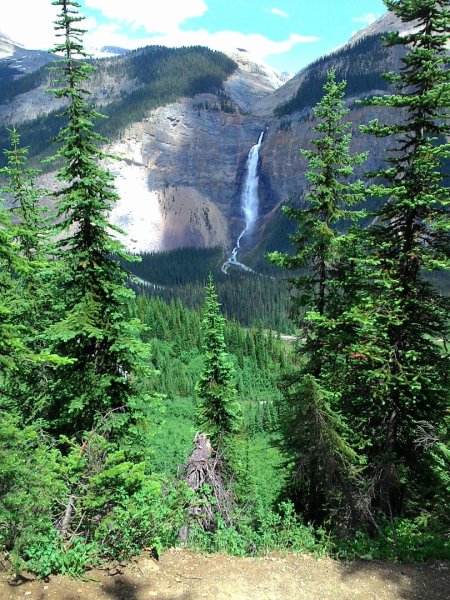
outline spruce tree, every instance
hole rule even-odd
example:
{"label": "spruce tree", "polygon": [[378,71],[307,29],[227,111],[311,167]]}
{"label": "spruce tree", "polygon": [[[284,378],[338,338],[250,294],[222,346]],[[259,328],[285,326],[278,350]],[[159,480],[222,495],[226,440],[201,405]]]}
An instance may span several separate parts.
{"label": "spruce tree", "polygon": [[200,400],[198,414],[199,427],[210,437],[213,447],[217,450],[225,450],[231,437],[239,431],[241,416],[240,406],[236,398],[233,368],[226,350],[224,336],[225,320],[220,310],[220,305],[211,275],[206,285],[206,298],[204,303],[202,324],[204,341],[205,358],[204,365],[197,387],[197,392]]}
{"label": "spruce tree", "polygon": [[449,212],[450,190],[444,186],[443,162],[450,157],[450,145],[444,141],[449,134],[450,80],[448,45],[450,37],[450,14],[448,0],[385,0],[386,6],[404,22],[406,32],[388,34],[387,45],[405,48],[406,52],[399,73],[388,73],[387,77],[394,87],[393,94],[369,99],[367,105],[386,108],[394,118],[387,124],[374,121],[362,129],[369,134],[389,141],[387,164],[373,175],[380,182],[371,188],[372,195],[384,200],[368,230],[372,279],[370,288],[373,328],[371,335],[372,356],[368,352],[367,359],[376,358],[371,367],[362,366],[360,370],[378,392],[376,397],[359,392],[349,399],[357,428],[366,429],[370,444],[368,452],[377,504],[389,515],[400,514],[413,489],[417,498],[424,497],[432,485],[425,452],[416,449],[415,441],[420,423],[424,421],[438,428],[448,407],[448,384],[449,360],[438,341],[448,335],[448,299],[439,294],[428,278],[431,272],[450,268]]}
{"label": "spruce tree", "polygon": [[58,431],[72,433],[91,428],[101,415],[115,416],[116,422],[123,422],[137,402],[139,377],[146,374],[147,350],[140,341],[141,326],[138,320],[128,317],[127,306],[133,294],[126,286],[127,273],[117,258],[128,258],[115,235],[118,230],[108,222],[109,212],[118,198],[111,174],[99,164],[106,156],[98,146],[106,141],[94,131],[94,122],[101,116],[89,102],[89,94],[85,87],[94,67],[87,63],[82,41],[84,31],[79,25],[83,18],[78,13],[79,4],[72,0],[57,0],[52,3],[61,9],[54,27],[61,40],[52,51],[64,58],[54,66],[57,88],[52,90],[56,97],[67,102],[62,116],[67,120],[55,140],[61,145],[55,157],[62,164],[56,176],[62,185],[57,194],[56,214],[60,236],[59,255],[64,265],[64,276],[59,293],[65,304],[65,317],[53,327],[54,350],[71,360],[71,364],[59,370],[57,380],[54,385],[53,402],[44,415]]}
{"label": "spruce tree", "polygon": [[295,250],[293,254],[272,253],[268,259],[284,268],[295,272],[289,280],[293,291],[293,317],[300,330],[297,351],[299,355],[299,368],[286,378],[285,400],[280,409],[286,450],[294,462],[294,492],[308,520],[318,521],[324,518],[327,509],[344,505],[350,509],[353,521],[357,520],[355,492],[358,459],[349,442],[345,423],[339,415],[339,390],[336,384],[340,366],[339,357],[343,349],[339,338],[338,319],[348,307],[345,289],[345,273],[340,266],[346,236],[339,231],[362,216],[362,211],[350,210],[365,199],[362,181],[350,181],[355,167],[365,160],[366,154],[351,155],[349,150],[351,135],[348,131],[352,125],[344,120],[348,112],[343,103],[346,82],[336,82],[334,71],[328,71],[323,97],[313,111],[317,121],[313,130],[319,135],[312,141],[313,149],[301,151],[308,163],[307,177],[310,185],[304,208],[285,207],[284,212],[297,223],[296,232],[290,237]]}
{"label": "spruce tree", "polygon": [[39,188],[35,181],[40,171],[28,167],[28,148],[21,146],[20,134],[14,127],[10,132],[10,148],[3,151],[8,165],[0,170],[0,174],[5,175],[7,183],[3,188],[3,193],[9,196],[15,225],[15,236],[21,253],[29,264],[40,260],[48,254],[49,238],[48,225],[46,227],[45,210],[41,202],[46,194],[45,190]]}

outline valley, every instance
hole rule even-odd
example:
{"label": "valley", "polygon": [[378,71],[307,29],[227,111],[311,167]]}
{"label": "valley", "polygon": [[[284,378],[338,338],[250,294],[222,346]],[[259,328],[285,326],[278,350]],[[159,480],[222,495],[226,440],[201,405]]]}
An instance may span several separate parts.
{"label": "valley", "polygon": [[[50,53],[25,48],[0,32],[0,344],[0,595],[11,598],[220,598],[405,598],[442,598],[448,586],[450,551],[449,270],[450,0],[383,0],[384,15],[350,13],[337,27],[360,23],[347,40],[291,76],[281,75],[238,42],[224,51],[201,45],[160,45],[154,28],[153,43],[131,50],[121,46],[126,31],[136,41],[153,26],[189,39],[186,21],[207,19],[224,7],[209,0],[162,5],[157,13],[101,0],[32,0],[58,14],[52,24],[56,42]],[[320,42],[318,35],[284,32],[284,42],[243,31],[255,21],[238,19],[239,32],[226,31],[225,18],[237,17],[229,10],[215,33],[198,28],[195,43],[208,39],[237,40],[285,54],[297,45]],[[290,28],[288,11],[258,7],[259,19]],[[302,13],[323,26],[316,4]],[[96,45],[106,31],[112,38]]]}

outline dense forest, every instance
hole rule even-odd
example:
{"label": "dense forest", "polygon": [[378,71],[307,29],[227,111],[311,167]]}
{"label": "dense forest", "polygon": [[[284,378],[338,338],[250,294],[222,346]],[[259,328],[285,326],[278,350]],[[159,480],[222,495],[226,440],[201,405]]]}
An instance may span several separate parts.
{"label": "dense forest", "polygon": [[[102,121],[86,90],[97,68],[85,54],[77,1],[54,0],[60,11],[55,26],[61,40],[54,50],[52,94],[64,103],[55,125],[55,154],[49,158],[61,187],[54,195],[55,213],[45,211],[47,192],[36,185],[39,172],[28,165],[29,156],[49,149],[49,137],[38,149],[28,148],[37,133],[10,129],[5,147],[0,210],[0,559],[16,574],[26,570],[44,578],[53,573],[82,574],[87,568],[112,560],[124,561],[146,549],[158,557],[166,548],[181,544],[194,549],[252,555],[278,549],[354,558],[404,560],[450,558],[448,503],[450,499],[448,297],[436,283],[450,267],[449,189],[445,184],[445,163],[449,158],[450,71],[448,50],[450,15],[447,0],[385,0],[386,6],[410,26],[405,34],[389,33],[384,43],[404,53],[402,70],[386,75],[393,92],[364,102],[407,114],[407,118],[364,125],[368,148],[372,136],[386,138],[389,148],[381,169],[356,182],[353,175],[368,154],[350,154],[351,128],[344,103],[347,85],[338,72],[327,70],[314,110],[314,134],[310,149],[301,151],[308,165],[306,205],[283,208],[294,233],[267,258],[271,266],[257,275],[220,276],[221,250],[181,249],[159,255],[128,256],[107,217],[118,198],[112,175],[102,168]],[[132,54],[132,60],[149,62],[131,114],[151,109],[153,100],[217,87],[234,66],[221,55],[197,48],[184,54],[201,67],[177,87],[163,77],[180,78],[172,52],[159,48]],[[119,100],[114,118],[121,128],[129,121]]]}
{"label": "dense forest", "polygon": [[[215,282],[224,315],[231,319],[236,319],[241,325],[251,327],[261,323],[265,327],[279,332],[293,333],[293,325],[289,317],[289,289],[283,277],[274,268],[268,274],[266,269],[258,269],[259,277],[250,277],[238,270],[226,275],[220,269],[224,261],[223,249],[219,247],[206,249],[190,247],[176,249],[168,252],[139,254],[139,262],[124,263],[125,268],[131,273],[130,281],[139,292],[151,297],[161,298],[167,301],[174,299],[181,299],[186,307],[197,309],[201,308],[204,298],[204,285],[210,273],[215,273]],[[277,277],[271,275],[275,270]]]}

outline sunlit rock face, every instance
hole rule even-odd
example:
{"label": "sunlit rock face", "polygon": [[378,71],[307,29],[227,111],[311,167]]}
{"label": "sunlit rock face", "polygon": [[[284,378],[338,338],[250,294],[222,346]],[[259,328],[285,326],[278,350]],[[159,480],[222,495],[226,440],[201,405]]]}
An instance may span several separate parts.
{"label": "sunlit rock face", "polygon": [[[306,165],[299,151],[310,146],[313,135],[312,101],[284,116],[275,116],[276,108],[295,97],[298,90],[309,95],[308,81],[322,77],[329,68],[341,69],[347,63],[361,66],[361,73],[392,70],[398,67],[400,56],[395,50],[370,53],[361,46],[361,41],[391,29],[401,30],[402,25],[389,13],[355,36],[343,48],[304,69],[288,81],[241,48],[228,52],[238,67],[217,93],[199,94],[149,111],[143,119],[128,126],[106,150],[118,159],[106,161],[106,166],[113,172],[120,199],[111,211],[111,220],[124,231],[120,236],[130,251],[160,251],[188,245],[203,247],[221,245],[227,253],[231,251],[246,223],[241,201],[249,152],[264,131],[258,158],[258,206],[253,235],[244,240],[248,249],[266,234],[280,206],[292,200],[302,202],[308,185],[305,178]],[[0,124],[24,123],[58,107],[45,91],[48,81],[41,81],[36,87],[0,105]],[[93,100],[103,107],[140,86],[133,73],[122,70],[118,79],[113,68],[97,71],[89,85]],[[354,104],[355,100],[380,91],[368,85],[361,86],[347,98],[353,135],[352,152],[367,150],[367,140],[359,131],[358,125],[382,115],[379,111]],[[386,141],[371,139],[369,160],[361,170],[376,168],[384,155]],[[0,35],[0,53],[28,52]],[[124,56],[106,58],[106,66],[128,59]]]}
{"label": "sunlit rock face", "polygon": [[[291,98],[309,75],[331,67],[339,67],[341,59],[339,54],[331,55],[328,61],[303,70],[291,80],[283,83],[282,78],[242,50],[229,53],[239,67],[226,82],[225,88],[231,100],[231,110],[222,111],[220,95],[202,94],[152,111],[145,120],[129,128],[118,145],[112,149],[131,165],[135,161],[142,181],[145,175],[147,190],[153,200],[147,204],[154,207],[141,214],[138,206],[129,209],[130,215],[141,215],[138,219],[122,226],[130,228],[129,248],[150,247],[164,249],[185,245],[207,246],[220,244],[229,252],[246,223],[241,204],[248,154],[259,138],[261,131],[265,132],[259,155],[258,169],[259,181],[258,189],[259,205],[254,234],[244,241],[247,250],[270,229],[271,220],[281,205],[293,200],[301,203],[307,189],[305,161],[300,157],[299,149],[310,147],[310,141],[314,136],[311,107],[294,112],[287,117],[275,117],[274,109]],[[350,110],[349,119],[354,122],[352,152],[361,152],[367,148],[367,140],[359,131],[358,125],[380,115],[379,111],[355,105],[354,100],[376,90],[367,89],[347,99]],[[381,53],[378,57],[360,56],[362,63],[380,70],[389,70],[398,66],[399,56],[394,51]],[[360,172],[378,166],[386,148],[384,140],[371,140],[371,152],[367,162]],[[391,15],[387,15],[365,30],[368,36],[401,27]],[[131,178],[131,170],[123,170],[122,195],[126,194],[126,180]],[[140,228],[150,218],[153,214],[152,235],[147,235],[150,225]],[[136,159],[133,139],[139,143],[140,156]],[[347,44],[352,46],[364,37],[361,33]]]}
{"label": "sunlit rock face", "polygon": [[240,219],[239,196],[240,179],[249,149],[255,142],[261,125],[237,113],[223,113],[212,108],[220,100],[212,94],[204,94],[191,99],[182,99],[178,102],[152,111],[145,120],[130,127],[118,142],[107,149],[120,159],[107,164],[116,176],[116,182],[121,200],[112,212],[112,220],[129,234],[125,242],[131,250],[160,250],[189,245],[204,247],[220,245],[229,248],[234,220],[237,228]]}

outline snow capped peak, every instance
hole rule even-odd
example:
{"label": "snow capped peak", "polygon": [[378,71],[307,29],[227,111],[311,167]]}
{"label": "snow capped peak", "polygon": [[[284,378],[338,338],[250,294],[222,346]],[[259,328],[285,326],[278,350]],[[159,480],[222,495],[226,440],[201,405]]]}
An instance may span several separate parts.
{"label": "snow capped peak", "polygon": [[23,46],[17,43],[12,40],[5,34],[0,31],[0,59],[6,58],[12,56],[17,48],[22,50]]}
{"label": "snow capped peak", "polygon": [[286,78],[275,70],[267,65],[262,59],[252,54],[244,48],[236,48],[225,53],[237,63],[240,69],[249,73],[260,75],[266,79],[269,84],[273,86],[273,89],[276,89],[285,83]]}
{"label": "snow capped peak", "polygon": [[108,58],[116,56],[120,56],[128,53],[130,51],[121,47],[111,46],[103,46],[100,48],[93,46],[86,46],[86,52],[94,58]]}

